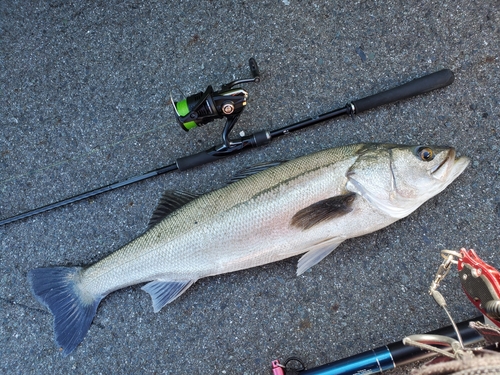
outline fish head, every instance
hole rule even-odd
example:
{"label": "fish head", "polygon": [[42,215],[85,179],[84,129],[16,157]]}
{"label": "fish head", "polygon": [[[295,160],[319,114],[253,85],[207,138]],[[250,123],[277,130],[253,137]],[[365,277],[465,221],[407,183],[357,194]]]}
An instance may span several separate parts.
{"label": "fish head", "polygon": [[367,145],[358,151],[359,156],[346,175],[348,179],[347,189],[361,195],[373,206],[391,217],[400,218],[407,216],[427,200],[441,192],[462,173],[471,161],[466,157],[456,158],[456,153],[454,147],[426,146],[411,146],[380,144]]}

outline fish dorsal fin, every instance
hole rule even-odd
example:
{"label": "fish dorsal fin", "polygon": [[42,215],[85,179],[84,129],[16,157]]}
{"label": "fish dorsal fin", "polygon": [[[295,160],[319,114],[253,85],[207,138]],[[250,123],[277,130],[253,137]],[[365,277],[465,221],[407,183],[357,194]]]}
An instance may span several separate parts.
{"label": "fish dorsal fin", "polygon": [[352,211],[351,207],[356,195],[354,192],[342,195],[336,196],[319,201],[297,212],[292,218],[291,225],[301,229],[306,230],[322,222],[342,216]]}
{"label": "fish dorsal fin", "polygon": [[166,190],[160,199],[158,204],[148,224],[148,229],[152,228],[167,216],[171,213],[176,210],[198,197],[198,195],[186,192],[174,190]]}
{"label": "fish dorsal fin", "polygon": [[316,245],[300,258],[297,267],[297,276],[302,274],[322,260],[338,247],[342,241],[342,239],[334,238]]}
{"label": "fish dorsal fin", "polygon": [[275,161],[259,163],[252,166],[239,171],[234,175],[228,183],[229,184],[236,182],[250,176],[268,169],[279,165],[287,161],[285,160],[281,161]]}
{"label": "fish dorsal fin", "polygon": [[159,312],[165,305],[173,301],[185,292],[196,280],[180,281],[175,281],[155,280],[144,285],[141,289],[149,293],[152,299],[153,307],[155,313]]}

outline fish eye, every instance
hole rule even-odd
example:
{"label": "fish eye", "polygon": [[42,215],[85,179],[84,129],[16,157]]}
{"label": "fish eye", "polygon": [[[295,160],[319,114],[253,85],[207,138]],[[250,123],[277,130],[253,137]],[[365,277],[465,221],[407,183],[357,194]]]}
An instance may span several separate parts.
{"label": "fish eye", "polygon": [[430,161],[434,159],[434,154],[431,148],[427,147],[419,147],[417,150],[417,154],[423,162],[424,161]]}

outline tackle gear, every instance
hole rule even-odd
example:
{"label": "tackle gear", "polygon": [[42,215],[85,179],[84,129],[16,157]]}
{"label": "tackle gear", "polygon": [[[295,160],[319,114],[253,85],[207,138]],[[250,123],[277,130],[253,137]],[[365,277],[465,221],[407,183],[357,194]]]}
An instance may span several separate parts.
{"label": "tackle gear", "polygon": [[[0,220],[0,226],[30,217],[34,215],[73,203],[141,181],[170,172],[177,170],[181,171],[196,167],[240,152],[244,150],[268,144],[274,138],[344,115],[352,116],[371,109],[400,100],[408,98],[450,85],[454,80],[454,75],[451,70],[445,69],[413,80],[397,87],[348,103],[343,107],[294,123],[272,131],[262,130],[252,134],[230,139],[229,135],[245,106],[246,100],[246,90],[239,89],[233,92],[231,87],[238,84],[260,81],[260,74],[256,61],[252,58],[249,63],[253,78],[233,81],[223,86],[217,94],[207,89],[203,95],[194,94],[174,104],[178,119],[183,127],[188,130],[212,121],[217,118],[227,117],[227,121],[222,132],[222,144],[196,154],[191,155],[177,159],[174,163],[119,182],[115,182],[102,187]],[[230,105],[229,100],[235,109],[231,112],[225,104]],[[220,100],[215,97],[220,96],[224,98]],[[205,106],[206,113],[201,110]]]}

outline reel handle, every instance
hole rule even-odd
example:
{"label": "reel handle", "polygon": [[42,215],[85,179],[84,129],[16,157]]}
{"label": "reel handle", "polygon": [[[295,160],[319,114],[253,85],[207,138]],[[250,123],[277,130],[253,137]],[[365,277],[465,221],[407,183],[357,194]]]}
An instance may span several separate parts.
{"label": "reel handle", "polygon": [[260,71],[257,64],[256,60],[254,58],[250,58],[249,61],[249,65],[251,73],[255,83],[259,83],[260,81]]}
{"label": "reel handle", "polygon": [[359,100],[352,102],[355,114],[380,106],[428,92],[440,88],[450,85],[454,80],[454,75],[452,71],[448,69],[444,69],[436,72],[413,80],[405,84],[380,93],[375,94]]}

